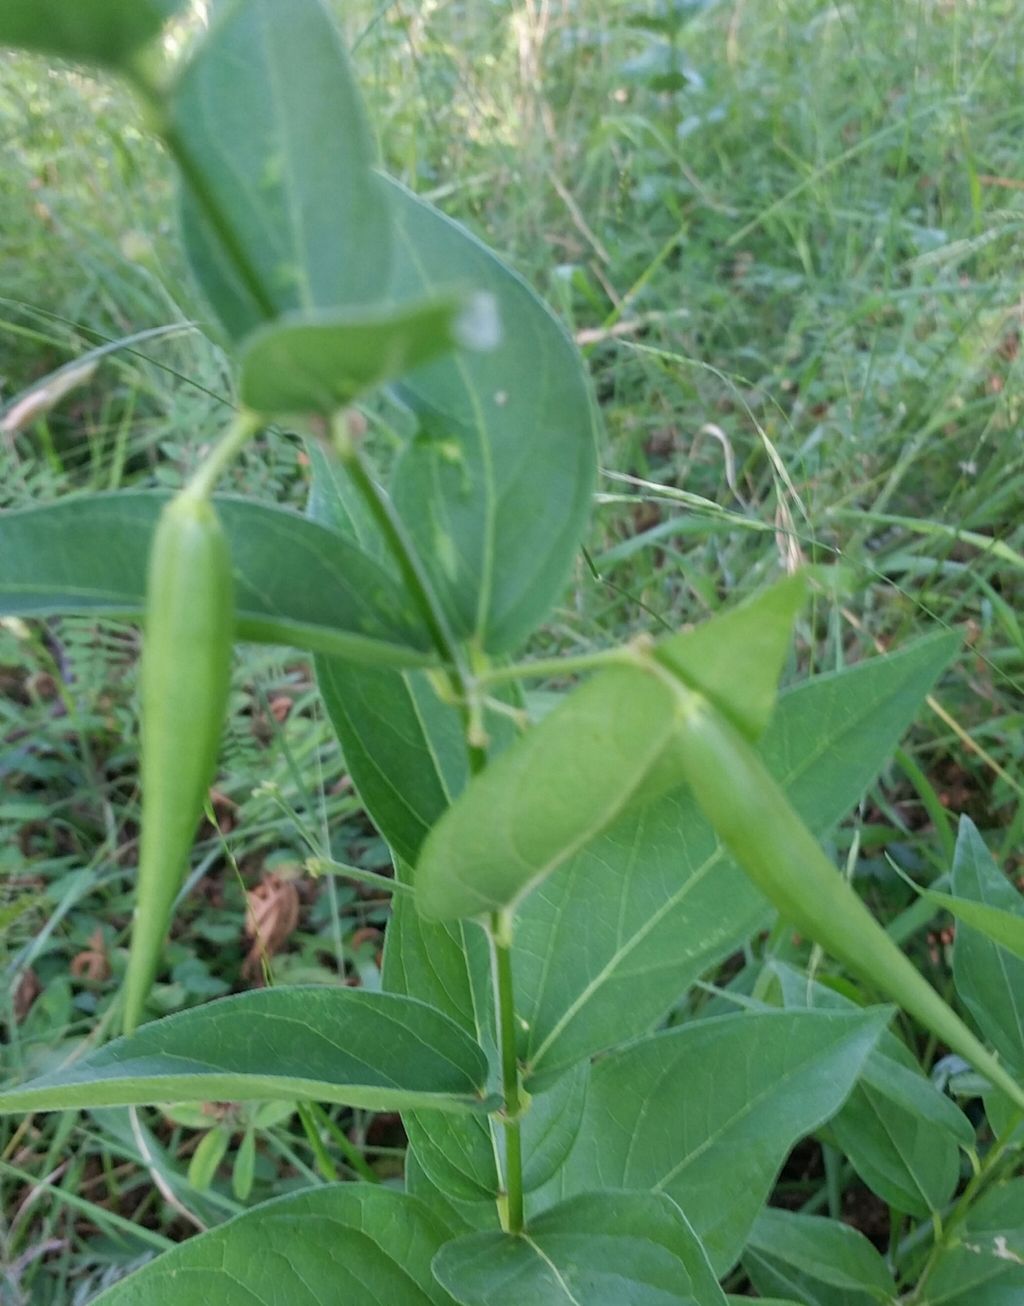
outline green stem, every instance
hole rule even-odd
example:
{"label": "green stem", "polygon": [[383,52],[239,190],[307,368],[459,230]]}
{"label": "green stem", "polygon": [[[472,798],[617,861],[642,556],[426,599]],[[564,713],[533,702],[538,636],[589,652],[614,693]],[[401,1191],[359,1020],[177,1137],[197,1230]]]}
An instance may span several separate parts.
{"label": "green stem", "polygon": [[353,485],[379,529],[398,567],[438,652],[454,679],[453,689],[464,700],[467,696],[470,681],[461,652],[433,590],[428,576],[402,521],[388,496],[372,477],[348,431],[342,414],[331,426],[338,454]]}
{"label": "green stem", "polygon": [[188,482],[186,492],[198,498],[208,499],[212,494],[217,481],[235,459],[241,450],[263,424],[264,418],[248,409],[243,409],[236,414],[222,437]]}
{"label": "green stem", "polygon": [[504,1177],[505,1201],[504,1222],[507,1232],[515,1234],[521,1232],[524,1226],[524,1203],[521,1125],[520,1118],[524,1106],[519,1083],[519,1068],[516,1047],[516,1023],[511,958],[512,924],[510,911],[492,913],[490,929],[495,961],[496,1006],[501,1057],[503,1095],[504,1099],[503,1121],[506,1147]]}
{"label": "green stem", "polygon": [[595,651],[590,653],[558,658],[547,658],[501,666],[489,667],[476,675],[476,684],[486,686],[528,679],[544,679],[628,663],[636,663],[637,658],[630,646]]}
{"label": "green stem", "polygon": [[143,60],[138,60],[128,71],[129,80],[144,106],[152,129],[160,136],[176,163],[191,193],[227,255],[246,291],[265,319],[273,319],[278,312],[259,275],[209,184],[204,172],[170,118],[168,99]]}
{"label": "green stem", "polygon": [[369,885],[387,894],[411,896],[414,892],[412,887],[394,878],[347,864],[324,858],[312,857],[306,861],[305,866],[312,876],[332,875]]}
{"label": "green stem", "polygon": [[914,1291],[908,1299],[908,1306],[921,1302],[924,1289],[941,1258],[952,1242],[955,1234],[967,1217],[979,1193],[1002,1162],[1013,1144],[1014,1135],[1024,1119],[1024,1109],[1019,1109],[1012,1115],[1002,1136],[995,1142],[966,1186],[944,1225],[941,1236],[937,1238],[921,1273]]}

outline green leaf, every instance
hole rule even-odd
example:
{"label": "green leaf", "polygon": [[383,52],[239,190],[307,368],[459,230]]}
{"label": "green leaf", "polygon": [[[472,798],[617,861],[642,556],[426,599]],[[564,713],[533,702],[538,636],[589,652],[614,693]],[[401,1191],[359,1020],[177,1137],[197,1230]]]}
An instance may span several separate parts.
{"label": "green leaf", "polygon": [[[955,1104],[924,1075],[910,1051],[889,1031],[885,1031],[865,1064],[863,1072],[845,1105],[829,1124],[828,1133],[870,1189],[897,1210],[923,1219],[945,1207],[960,1179],[959,1146],[974,1148],[976,1138],[971,1124]],[[780,982],[784,1006],[789,1009],[859,1010],[855,1002],[826,986],[809,982],[806,976],[777,962],[771,967]]]}
{"label": "green leaf", "polygon": [[[479,1044],[494,1049],[494,1016],[490,982],[492,960],[489,941],[484,930],[474,923],[437,925],[424,921],[407,895],[394,902],[393,913],[388,925],[382,972],[385,986],[389,991],[419,998],[442,1011]],[[398,873],[403,882],[410,882],[410,868],[399,862]]]}
{"label": "green leaf", "polygon": [[874,1303],[895,1301],[898,1289],[881,1255],[861,1233],[845,1224],[824,1218],[768,1208],[754,1221],[742,1262],[760,1292],[789,1292],[810,1306],[870,1306]]}
{"label": "green leaf", "polygon": [[[290,511],[241,499],[217,497],[217,511],[229,539],[236,592],[237,634],[242,639],[342,653],[349,658],[409,666],[431,660],[428,636],[420,630],[403,591],[380,566],[347,539]],[[93,613],[138,620],[144,609],[147,558],[153,530],[168,494],[148,492],[121,492],[63,499],[51,504],[0,514],[0,611],[7,615],[40,616],[56,613]]]}
{"label": "green leaf", "polygon": [[514,649],[537,627],[563,593],[589,515],[596,476],[596,415],[583,361],[563,327],[530,288],[464,229],[392,181],[385,188],[397,236],[390,298],[400,303],[458,288],[490,295],[502,330],[500,344],[486,353],[461,349],[419,370],[396,387],[399,395],[417,417],[421,428],[400,456],[392,482],[392,496],[426,565],[457,637],[474,638],[488,654]]}
{"label": "green leaf", "polygon": [[541,1214],[522,1235],[475,1233],[457,1239],[442,1248],[433,1262],[435,1276],[461,1306],[635,1306],[722,1306],[726,1302],[696,1236],[680,1210],[670,1199],[653,1193],[603,1192],[578,1196]]}
{"label": "green leaf", "polygon": [[401,996],[348,989],[303,986],[249,992],[164,1018],[46,1075],[0,1092],[0,1113],[190,1101],[239,1101],[277,1098],[337,1103],[375,1110],[394,1110],[420,1105],[458,1112],[486,1108],[487,1061],[482,1050],[452,1021],[423,1002]]}
{"label": "green leaf", "polygon": [[455,1232],[487,1231],[501,1229],[498,1208],[494,1201],[463,1201],[438,1188],[424,1172],[413,1149],[409,1147],[405,1156],[405,1175],[406,1191],[411,1195],[417,1197],[443,1218]]}
{"label": "green leaf", "polygon": [[404,676],[388,668],[356,667],[341,658],[318,657],[316,664],[318,684],[332,725],[341,742],[347,766],[368,813],[398,859],[413,864],[430,829],[464,785],[468,775],[466,747],[458,711],[441,702],[423,675]]}
{"label": "green leaf", "polygon": [[4,0],[0,13],[0,45],[18,46],[68,59],[116,67],[127,65],[136,52],[155,38],[171,15],[182,7],[183,0],[85,0]]}
{"label": "green leaf", "polygon": [[[522,1053],[533,1090],[584,1057],[650,1030],[693,981],[734,950],[767,918],[768,906],[721,846],[689,793],[670,794],[622,818],[519,904],[514,960],[517,1006],[527,1026]],[[957,647],[957,641],[942,635],[836,674],[822,676],[783,695],[759,751],[803,818],[819,836],[832,829],[861,797]]]}
{"label": "green leaf", "polygon": [[240,394],[245,404],[254,410],[269,415],[315,413],[330,416],[360,396],[450,350],[459,340],[458,321],[461,306],[457,299],[447,298],[406,305],[376,306],[343,312],[333,310],[289,315],[252,333],[241,345]]}
{"label": "green leaf", "polygon": [[[858,1084],[846,1105],[829,1127],[829,1135],[868,1187],[895,1210],[919,1218],[941,1210],[954,1193],[960,1177],[959,1152],[951,1136],[903,1106],[894,1104],[891,1098],[867,1081]],[[907,1067],[905,1072],[918,1082],[922,1097],[934,1092],[927,1080]]]}
{"label": "green leaf", "polygon": [[1001,1141],[1012,1137],[1015,1146],[1024,1148],[1024,1114],[1016,1104],[1007,1096],[994,1089],[984,1094],[984,1102],[986,1117],[995,1136]]}
{"label": "green leaf", "polygon": [[417,906],[427,919],[442,920],[474,916],[513,905],[616,820],[631,805],[658,792],[653,776],[673,741],[679,717],[679,698],[662,677],[641,667],[623,665],[605,670],[568,696],[565,701],[472,780],[465,791],[430,832],[419,858],[415,879]]}
{"label": "green leaf", "polygon": [[[496,1065],[490,947],[484,931],[472,922],[457,922],[439,925],[422,920],[412,901],[407,897],[395,902],[388,928],[382,975],[385,989],[427,1001],[450,1016],[477,1043],[489,1050]],[[490,1118],[458,1116],[431,1111],[411,1111],[402,1115],[411,1150],[427,1176],[450,1197],[466,1200],[492,1199],[498,1188],[493,1122]],[[402,878],[408,880],[408,867],[401,867]]]}
{"label": "green leaf", "polygon": [[338,30],[319,0],[289,0],[285,17],[278,0],[232,0],[219,6],[206,36],[183,71],[173,93],[168,133],[183,173],[183,216],[186,247],[199,283],[230,336],[236,340],[285,313],[378,302],[385,298],[391,249],[388,205],[371,172],[374,154],[359,95]]}
{"label": "green leaf", "polygon": [[189,1182],[197,1190],[202,1192],[208,1189],[212,1183],[217,1171],[227,1152],[231,1137],[230,1131],[222,1125],[217,1125],[204,1134],[192,1156],[188,1169]]}
{"label": "green leaf", "polygon": [[319,439],[306,439],[305,446],[311,469],[311,487],[306,511],[312,519],[346,537],[394,571],[395,565],[369,508],[353,485],[351,477],[335,452]]}
{"label": "green leaf", "polygon": [[973,1207],[957,1237],[939,1259],[923,1297],[922,1306],[1018,1306],[1024,1298],[1024,1178],[1016,1178],[990,1189]]}
{"label": "green leaf", "polygon": [[232,1190],[235,1197],[241,1202],[246,1202],[251,1194],[255,1173],[256,1146],[254,1125],[250,1123],[245,1130],[236,1155],[232,1171]]}
{"label": "green leaf", "polygon": [[446,1226],[425,1205],[407,1195],[376,1185],[346,1184],[280,1197],[178,1246],[95,1298],[92,1306],[193,1306],[198,1302],[229,1306],[319,1306],[329,1302],[357,1306],[451,1306],[451,1299],[437,1284],[430,1272],[431,1261],[450,1236]]}
{"label": "green leaf", "polygon": [[[480,1116],[442,1116],[436,1112],[407,1112],[404,1119],[410,1144],[423,1171],[437,1188],[463,1201],[495,1200],[503,1189],[488,1120]],[[584,1061],[559,1080],[552,1088],[532,1098],[522,1120],[523,1190],[530,1193],[548,1182],[568,1155],[581,1125],[590,1067]]]}
{"label": "green leaf", "polygon": [[[963,918],[956,932],[953,960],[954,978],[958,994],[984,1034],[1011,1067],[1024,1074],[1024,960],[992,938],[990,920],[985,931],[977,928],[978,922]],[[966,816],[961,818],[952,877],[953,892],[961,904],[960,910],[993,909],[1024,924],[1024,899],[996,864],[973,823]]]}
{"label": "green leaf", "polygon": [[653,650],[654,656],[690,687],[702,693],[748,737],[757,738],[765,731],[776,703],[778,682],[792,643],[793,624],[807,597],[807,577],[802,573],[784,579],[731,610],[692,629],[659,642]]}
{"label": "green leaf", "polygon": [[523,1177],[524,1191],[531,1192],[548,1182],[561,1166],[572,1147],[581,1127],[590,1073],[590,1063],[582,1062],[564,1076],[550,1089],[533,1097],[522,1123],[523,1144],[525,1156]]}
{"label": "green leaf", "polygon": [[551,1189],[542,1192],[549,1200],[601,1186],[667,1193],[688,1214],[719,1276],[732,1267],[790,1149],[799,1138],[812,1132],[841,1108],[888,1018],[888,1010],[859,1013],[767,1012],[709,1019],[660,1033],[609,1055],[594,1065],[581,1129],[574,1148]]}

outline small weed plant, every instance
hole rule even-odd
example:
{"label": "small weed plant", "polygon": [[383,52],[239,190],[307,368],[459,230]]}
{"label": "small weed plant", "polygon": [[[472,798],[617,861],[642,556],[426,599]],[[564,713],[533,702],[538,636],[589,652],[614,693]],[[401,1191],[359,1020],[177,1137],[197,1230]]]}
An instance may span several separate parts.
{"label": "small weed plant", "polygon": [[[562,658],[523,661],[521,651],[566,588],[595,493],[598,414],[576,346],[532,290],[464,229],[375,169],[371,137],[341,39],[318,0],[224,0],[190,54],[169,68],[160,37],[176,0],[7,0],[0,12],[0,41],[103,67],[129,84],[180,173],[184,247],[237,369],[237,413],[184,491],[94,493],[0,516],[0,601],[9,616],[80,614],[142,620],[142,834],[121,1036],[44,1075],[0,1089],[0,1111],[18,1113],[162,1106],[186,1120],[204,1103],[241,1103],[210,1130],[193,1165],[209,1179],[240,1127],[235,1194],[248,1196],[259,1121],[328,1104],[401,1113],[409,1141],[403,1187],[366,1180],[288,1192],[165,1252],[96,1298],[106,1306],[381,1304],[385,1306],[721,1306],[747,1284],[778,1303],[998,1305],[1024,1300],[1024,1179],[1011,1177],[1024,1123],[1024,903],[965,818],[946,895],[931,896],[959,919],[954,974],[964,1021],[874,918],[821,843],[859,800],[959,647],[948,631],[776,694],[807,592],[833,586],[827,570],[796,571],[699,627]],[[369,879],[392,898],[381,991],[330,985],[265,987],[154,1020],[146,1006],[217,759],[236,640],[291,646],[314,654],[321,694],[361,799],[393,853],[394,878],[320,860],[318,871]],[[812,1134],[891,1210],[888,1256],[838,1217],[768,1205],[786,1156]],[[314,474],[308,514],[215,492],[223,473],[257,433],[280,422],[303,435]],[[970,1118],[919,1063],[914,1027],[950,1053],[982,1105]],[[680,999],[726,958],[746,954],[739,976],[678,1019]],[[31,419],[82,377],[80,364],[21,399],[7,421]],[[811,968],[786,965],[775,942],[797,932],[817,946]],[[574,685],[542,713],[530,686],[556,678]],[[373,397],[370,433],[353,409]]]}

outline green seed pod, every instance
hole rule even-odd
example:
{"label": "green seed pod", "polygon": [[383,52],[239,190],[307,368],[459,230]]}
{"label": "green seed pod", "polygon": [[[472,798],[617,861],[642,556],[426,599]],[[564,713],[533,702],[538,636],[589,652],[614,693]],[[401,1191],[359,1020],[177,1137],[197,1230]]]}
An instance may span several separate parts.
{"label": "green seed pod", "polygon": [[124,1029],[129,1033],[138,1025],[156,972],[176,896],[181,886],[198,822],[215,770],[229,690],[233,627],[233,587],[228,544],[211,501],[188,489],[166,505],[157,526],[150,551],[144,643],[141,668],[142,794],[142,828],[135,912],[125,988]]}
{"label": "green seed pod", "polygon": [[681,730],[678,760],[704,812],[742,868],[785,918],[868,983],[893,999],[1023,1108],[1024,1092],[924,978],[872,916],[854,889],[836,870],[748,742],[705,700],[695,694]]}

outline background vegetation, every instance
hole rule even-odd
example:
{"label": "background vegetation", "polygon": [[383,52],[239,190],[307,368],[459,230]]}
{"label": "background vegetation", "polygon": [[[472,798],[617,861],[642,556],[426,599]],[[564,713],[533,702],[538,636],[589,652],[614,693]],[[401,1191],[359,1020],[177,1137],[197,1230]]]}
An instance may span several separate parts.
{"label": "background vegetation", "polygon": [[[586,556],[537,649],[582,651],[611,629],[624,633],[698,620],[800,558],[844,561],[850,587],[844,608],[806,621],[792,675],[845,663],[943,622],[963,628],[970,646],[909,743],[839,837],[863,893],[946,992],[948,932],[931,907],[914,904],[895,867],[939,885],[950,864],[954,814],[969,813],[1012,874],[1020,875],[1024,830],[1024,632],[1024,456],[1020,346],[1024,249],[1023,12],[1013,0],[697,2],[690,0],[353,1],[340,6],[389,170],[480,232],[555,304],[588,350],[605,419],[604,479]],[[0,508],[128,483],[179,484],[222,423],[229,376],[219,351],[193,324],[204,319],[178,248],[171,171],[118,87],[26,57],[2,56],[0,77],[0,403],[95,345],[156,328],[175,328],[115,352],[46,419],[0,433]],[[5,1073],[43,1068],[101,1034],[124,967],[137,831],[136,634],[110,623],[68,621],[0,624],[0,1053]],[[377,986],[385,904],[369,889],[312,877],[303,866],[312,849],[373,870],[388,854],[355,800],[303,657],[251,649],[238,662],[224,760],[158,999],[168,1012],[274,976]],[[133,1132],[124,1112],[29,1118],[0,1125],[0,1302],[83,1302],[126,1265],[255,1199],[315,1182],[324,1172],[399,1175],[402,1139],[397,1120],[336,1109],[308,1133],[298,1116],[213,1106]],[[885,1248],[889,1212],[814,1143],[790,1159],[777,1200],[849,1218]],[[237,489],[300,507],[308,480],[299,446],[284,432],[267,436],[242,460]],[[274,955],[261,959],[246,928],[247,903]],[[938,1074],[958,1071],[929,1048]]]}

